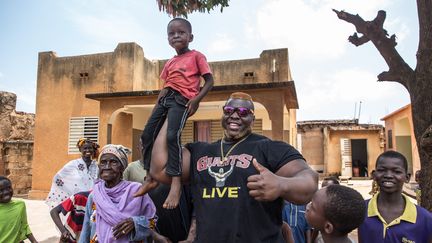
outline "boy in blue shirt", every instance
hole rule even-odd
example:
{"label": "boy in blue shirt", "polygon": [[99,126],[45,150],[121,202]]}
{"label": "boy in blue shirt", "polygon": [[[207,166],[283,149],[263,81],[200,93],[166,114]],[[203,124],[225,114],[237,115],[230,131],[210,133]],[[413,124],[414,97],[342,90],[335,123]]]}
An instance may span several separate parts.
{"label": "boy in blue shirt", "polygon": [[395,151],[386,151],[377,158],[375,171],[373,174],[373,178],[378,184],[380,191],[372,197],[372,199],[366,201],[367,209],[366,219],[359,228],[358,235],[360,243],[365,242],[396,242],[432,242],[432,214],[425,209],[412,203],[407,196],[402,194],[403,184],[409,182],[410,175],[407,171],[407,160],[402,154]]}

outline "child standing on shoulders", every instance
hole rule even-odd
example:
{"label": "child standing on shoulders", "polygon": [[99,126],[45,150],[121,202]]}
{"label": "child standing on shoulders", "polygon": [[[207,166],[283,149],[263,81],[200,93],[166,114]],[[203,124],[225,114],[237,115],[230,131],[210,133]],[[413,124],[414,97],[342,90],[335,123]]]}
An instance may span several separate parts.
{"label": "child standing on shoulders", "polygon": [[[168,61],[165,65],[160,76],[165,82],[164,87],[160,92],[156,105],[146,125],[142,134],[141,139],[143,146],[143,159],[144,167],[147,171],[146,180],[136,196],[142,195],[146,193],[157,186],[157,182],[152,179],[149,172],[153,144],[165,120],[168,119],[167,137],[168,157],[166,172],[172,179],[170,191],[166,200],[163,205],[164,208],[171,209],[177,207],[181,192],[182,153],[181,140],[181,132],[188,117],[193,115],[197,111],[200,102],[213,86],[213,77],[209,66],[204,55],[197,51],[189,49],[189,43],[193,41],[192,28],[190,22],[185,19],[179,18],[174,18],[169,22],[167,27],[168,41],[171,47],[175,49],[177,55]],[[200,91],[200,79],[202,75],[205,82],[203,87]]]}
{"label": "child standing on shoulders", "polygon": [[362,225],[359,228],[358,236],[360,243],[379,242],[392,242],[423,243],[432,242],[432,214],[425,209],[412,203],[409,198],[402,193],[404,183],[408,183],[411,175],[407,172],[408,164],[406,159],[401,153],[394,151],[386,151],[377,158],[376,164],[376,168],[373,174],[373,178],[377,183],[380,189],[371,199],[366,201],[367,207],[368,208],[366,218]]}
{"label": "child standing on shoulders", "polygon": [[24,202],[19,200],[12,200],[13,193],[12,184],[10,180],[6,177],[0,175],[0,242],[20,242],[25,239],[29,239],[33,243],[37,242],[31,231],[27,221],[26,207]]}
{"label": "child standing on shoulders", "polygon": [[348,236],[348,234],[362,223],[365,217],[366,206],[365,206],[363,198],[360,193],[353,189],[342,185],[329,185],[317,191],[313,197],[311,202],[307,207],[305,216],[309,225],[320,231],[323,238],[314,242],[319,243],[349,243],[353,242]]}

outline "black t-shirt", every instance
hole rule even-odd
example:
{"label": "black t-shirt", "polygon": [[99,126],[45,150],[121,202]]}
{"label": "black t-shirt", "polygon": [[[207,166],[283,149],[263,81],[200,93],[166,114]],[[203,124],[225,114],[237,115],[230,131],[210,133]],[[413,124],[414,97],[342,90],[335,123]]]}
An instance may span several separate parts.
{"label": "black t-shirt", "polygon": [[166,209],[162,206],[167,197],[169,193],[170,187],[169,185],[159,184],[159,186],[148,193],[154,203],[156,207],[156,213],[158,217],[156,226],[156,230],[162,235],[169,238],[173,243],[186,239],[188,235],[191,221],[192,210],[192,205],[189,185],[184,185],[182,189],[178,207],[174,209]]}
{"label": "black t-shirt", "polygon": [[[253,158],[272,172],[276,172],[287,163],[296,159],[303,159],[302,155],[286,142],[273,141],[261,135],[251,134],[247,139],[236,145],[227,157],[227,161],[221,165],[221,149],[220,140],[211,144],[199,142],[185,145],[191,153],[191,187],[197,223],[197,234],[195,242],[204,243],[220,243],[243,242],[247,243],[284,242],[281,232],[283,199],[279,198],[270,202],[260,202],[249,196],[249,191],[247,187],[247,177],[258,173],[252,163]],[[224,144],[224,156],[234,144]]]}

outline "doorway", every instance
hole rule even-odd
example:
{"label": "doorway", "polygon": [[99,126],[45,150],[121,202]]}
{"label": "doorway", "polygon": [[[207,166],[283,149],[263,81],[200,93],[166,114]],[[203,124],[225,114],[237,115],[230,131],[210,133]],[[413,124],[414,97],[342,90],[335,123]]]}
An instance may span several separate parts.
{"label": "doorway", "polygon": [[351,139],[352,159],[353,173],[353,177],[368,177],[368,166],[367,145],[367,140],[365,139]]}

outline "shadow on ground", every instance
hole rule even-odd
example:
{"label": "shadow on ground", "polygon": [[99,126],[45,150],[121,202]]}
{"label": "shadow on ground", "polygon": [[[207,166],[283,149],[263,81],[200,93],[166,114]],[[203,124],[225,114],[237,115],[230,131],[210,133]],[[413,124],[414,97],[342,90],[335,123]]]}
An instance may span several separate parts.
{"label": "shadow on ground", "polygon": [[39,241],[39,243],[55,243],[59,242],[59,237],[49,237],[49,238]]}

